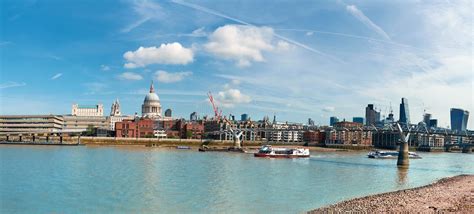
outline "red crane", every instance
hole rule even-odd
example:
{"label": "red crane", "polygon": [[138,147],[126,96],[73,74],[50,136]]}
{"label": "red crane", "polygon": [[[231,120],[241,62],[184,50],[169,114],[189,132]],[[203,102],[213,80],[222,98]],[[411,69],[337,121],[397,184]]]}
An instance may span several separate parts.
{"label": "red crane", "polygon": [[214,113],[215,113],[215,118],[219,121],[221,117],[222,111],[223,110],[220,110],[217,106],[214,101],[214,99],[210,91],[209,90],[208,95],[209,99],[212,105]]}

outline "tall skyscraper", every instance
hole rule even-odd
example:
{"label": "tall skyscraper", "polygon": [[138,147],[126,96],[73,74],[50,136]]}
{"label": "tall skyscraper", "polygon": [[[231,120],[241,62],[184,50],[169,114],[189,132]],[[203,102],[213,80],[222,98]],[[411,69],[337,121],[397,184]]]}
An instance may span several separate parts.
{"label": "tall skyscraper", "polygon": [[335,124],[340,121],[339,120],[337,117],[333,116],[331,117],[330,118],[330,126],[334,126],[334,124]]}
{"label": "tall skyscraper", "polygon": [[450,112],[451,124],[451,130],[456,131],[465,131],[467,127],[469,112],[462,109],[455,108],[451,108]]}
{"label": "tall skyscraper", "polygon": [[408,104],[408,100],[406,98],[402,98],[401,100],[400,107],[400,114],[399,122],[403,124],[410,124],[410,120]]}
{"label": "tall skyscraper", "polygon": [[308,125],[310,126],[314,126],[315,124],[314,120],[310,118],[308,118]]}
{"label": "tall skyscraper", "polygon": [[375,125],[380,122],[380,112],[376,111],[373,104],[368,104],[368,106],[366,108],[366,125],[370,126],[371,125]]}

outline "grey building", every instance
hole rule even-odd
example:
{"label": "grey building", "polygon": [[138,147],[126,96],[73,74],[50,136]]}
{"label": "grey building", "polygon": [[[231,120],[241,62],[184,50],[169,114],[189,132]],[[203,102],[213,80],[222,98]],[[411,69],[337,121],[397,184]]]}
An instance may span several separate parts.
{"label": "grey building", "polygon": [[166,109],[165,113],[165,117],[172,117],[172,110],[170,109]]}
{"label": "grey building", "polygon": [[365,114],[366,121],[366,125],[370,126],[373,125],[377,125],[380,121],[380,112],[379,112],[374,108],[374,104],[368,104],[368,106],[366,108],[366,116]]}

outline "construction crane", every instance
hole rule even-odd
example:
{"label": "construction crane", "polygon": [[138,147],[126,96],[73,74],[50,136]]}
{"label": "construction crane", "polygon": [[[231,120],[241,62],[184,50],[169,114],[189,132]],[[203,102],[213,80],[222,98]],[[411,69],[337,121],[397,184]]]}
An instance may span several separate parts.
{"label": "construction crane", "polygon": [[222,110],[220,110],[217,106],[214,101],[214,99],[211,92],[209,90],[208,95],[210,103],[211,102],[215,116],[215,118],[218,122],[220,119],[222,114]]}

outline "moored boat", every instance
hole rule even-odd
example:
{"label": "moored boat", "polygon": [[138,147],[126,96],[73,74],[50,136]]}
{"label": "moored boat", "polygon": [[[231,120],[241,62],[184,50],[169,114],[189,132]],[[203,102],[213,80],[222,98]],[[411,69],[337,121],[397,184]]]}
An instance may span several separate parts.
{"label": "moored boat", "polygon": [[273,147],[269,145],[265,145],[260,148],[258,152],[253,154],[256,157],[260,157],[281,158],[301,158],[310,157],[310,154],[309,149],[305,148],[289,148]]}
{"label": "moored boat", "polygon": [[[368,153],[368,158],[381,159],[394,159],[398,158],[399,151],[382,151],[376,150],[378,151],[372,151]],[[409,158],[412,159],[421,159],[421,155],[420,157],[416,152],[409,152]]]}

